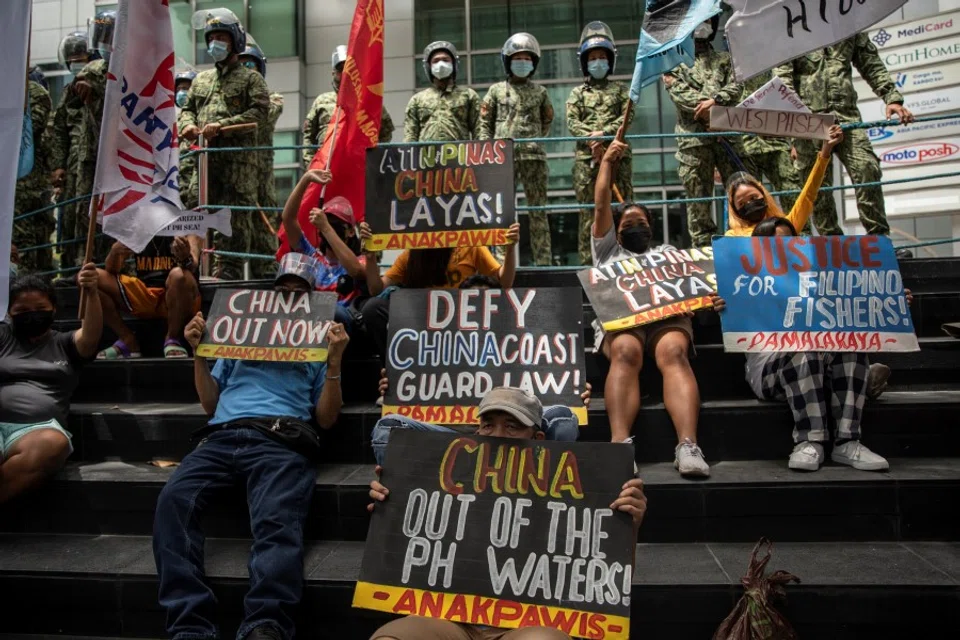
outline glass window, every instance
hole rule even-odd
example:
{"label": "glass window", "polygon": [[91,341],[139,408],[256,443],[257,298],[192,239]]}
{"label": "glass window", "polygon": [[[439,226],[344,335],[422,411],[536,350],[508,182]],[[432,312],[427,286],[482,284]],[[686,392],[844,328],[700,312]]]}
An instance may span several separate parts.
{"label": "glass window", "polygon": [[[246,19],[245,5],[244,0],[196,0],[196,11],[215,9],[218,8],[225,8],[231,10],[243,23]],[[196,56],[195,60],[197,64],[213,64],[214,62],[207,52],[207,46],[203,30],[198,30],[194,32],[195,36]]]}
{"label": "glass window", "polygon": [[663,155],[658,153],[635,154],[633,156],[633,162],[632,166],[633,172],[632,182],[635,188],[639,186],[659,186],[663,185],[661,160]]}
{"label": "glass window", "polygon": [[[286,165],[296,165],[300,156],[300,151],[292,149],[279,149],[274,152],[274,162],[275,166]],[[274,133],[273,140],[273,146],[277,147],[294,146],[298,144],[298,132],[294,131],[282,131]]]}
{"label": "glass window", "polygon": [[442,40],[450,41],[462,51],[466,49],[465,4],[463,0],[415,0],[415,49],[414,54],[420,56],[427,45],[433,41]]}
{"label": "glass window", "polygon": [[952,236],[952,216],[925,216],[916,218],[916,235],[918,239],[922,240],[948,238]]}
{"label": "glass window", "polygon": [[[616,40],[637,40],[639,36],[644,15],[644,4],[637,2],[625,2],[621,0],[581,0],[583,25],[594,20],[604,21],[612,30]],[[574,38],[579,39],[579,30]]]}
{"label": "glass window", "polygon": [[578,21],[577,0],[510,0],[509,5],[509,33],[528,32],[536,37],[541,46],[574,42],[578,42],[582,27]]}
{"label": "glass window", "polygon": [[274,171],[275,186],[278,200],[281,207],[285,203],[296,184],[299,179],[299,169],[291,168],[287,169],[278,169]]}
{"label": "glass window", "polygon": [[664,185],[677,185],[681,184],[678,172],[679,163],[676,157],[675,153],[663,153],[664,167]]}
{"label": "glass window", "polygon": [[170,9],[175,51],[176,55],[190,64],[194,64],[194,31],[191,26],[191,19],[193,12],[191,0],[170,0]]}
{"label": "glass window", "polygon": [[[562,157],[548,158],[548,167],[549,171],[548,186],[548,191],[561,190],[573,190],[572,177],[572,168],[574,159],[571,155],[570,157]],[[554,202],[550,198],[549,202]]]}
{"label": "glass window", "polygon": [[[679,248],[687,248],[691,246],[691,241],[688,228],[687,217],[687,208],[685,204],[681,203],[666,205],[666,217],[664,218],[666,226],[666,243]],[[667,192],[665,199],[676,200],[682,199],[686,196],[684,192]]]}
{"label": "glass window", "polygon": [[[645,134],[658,133],[661,120],[658,105],[658,97],[655,91],[647,90],[641,92],[639,103],[635,107],[634,116],[628,134]],[[644,138],[630,141],[634,149],[652,149],[661,148],[665,142],[663,138]]]}
{"label": "glass window", "polygon": [[254,35],[258,44],[268,58],[273,57],[293,57],[298,55],[298,29],[297,0],[251,0],[249,7],[249,32]]}
{"label": "glass window", "polygon": [[[661,81],[656,85],[659,89],[660,98],[659,102],[661,106],[660,117],[660,132],[665,133],[674,132],[677,120],[676,115],[676,109],[674,104],[668,95],[665,87]],[[663,139],[663,147],[676,147],[676,138],[667,137]],[[648,87],[647,90],[652,93],[652,87]]]}
{"label": "glass window", "polygon": [[507,38],[511,35],[509,19],[509,0],[471,0],[471,12],[470,16],[471,30],[471,45],[473,50],[494,49],[499,50]]}

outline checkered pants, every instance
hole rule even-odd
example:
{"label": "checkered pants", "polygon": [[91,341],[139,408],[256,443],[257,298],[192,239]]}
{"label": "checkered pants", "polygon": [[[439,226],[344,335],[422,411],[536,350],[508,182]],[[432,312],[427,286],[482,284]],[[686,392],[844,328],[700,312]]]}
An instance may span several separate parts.
{"label": "checkered pants", "polygon": [[793,434],[794,442],[813,441],[822,442],[829,438],[827,418],[832,415],[838,439],[859,439],[861,417],[867,390],[868,364],[866,355],[857,353],[834,353],[802,352],[783,354],[770,360],[763,368],[761,386],[766,399],[786,401],[790,407],[795,423]]}

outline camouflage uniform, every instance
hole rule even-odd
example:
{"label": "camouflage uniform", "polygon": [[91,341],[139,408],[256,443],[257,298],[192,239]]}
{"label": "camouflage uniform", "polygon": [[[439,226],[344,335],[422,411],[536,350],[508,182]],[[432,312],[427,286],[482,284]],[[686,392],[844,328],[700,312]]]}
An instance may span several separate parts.
{"label": "camouflage uniform", "polygon": [[[260,157],[261,177],[258,188],[258,204],[264,208],[264,212],[273,227],[276,228],[279,217],[278,212],[269,210],[278,207],[275,183],[274,168],[274,152],[270,150],[263,150],[258,152]],[[283,96],[278,93],[271,93],[269,114],[265,124],[260,126],[257,131],[257,146],[266,147],[272,146],[274,134],[277,122],[283,110]],[[260,214],[256,213],[255,217],[260,218]]]}
{"label": "camouflage uniform", "polygon": [[[852,66],[856,66],[862,77],[886,104],[904,102],[867,33],[861,33],[837,44],[796,59],[773,70],[787,85],[794,89],[804,103],[815,113],[833,113],[839,123],[860,122],[861,115],[857,107],[858,97],[852,82]],[[864,129],[846,130],[844,140],[834,149],[855,184],[882,180],[880,165]],[[867,234],[888,235],[889,231],[881,186],[855,189],[860,219]],[[813,217],[818,231],[825,235],[842,235],[832,192],[821,192],[816,201]],[[795,143],[801,170],[807,175],[814,165],[821,145],[818,141],[797,139]],[[823,182],[825,186],[832,184],[832,170],[828,168]]]}
{"label": "camouflage uniform", "polygon": [[[310,109],[303,124],[303,144],[317,146],[321,144],[323,136],[336,108],[337,92],[331,91],[317,96]],[[381,121],[378,142],[387,142],[391,141],[395,129],[393,121],[385,107],[383,107],[381,115]],[[302,155],[304,169],[308,169],[317,150],[310,148],[304,148]]]}
{"label": "camouflage uniform", "polygon": [[[263,77],[256,71],[235,62],[199,73],[189,91],[186,104],[181,111],[178,127],[180,132],[192,125],[201,129],[208,123],[218,123],[222,126],[251,123],[264,127],[269,115],[270,101],[268,89]],[[255,207],[258,199],[258,184],[260,180],[259,157],[256,152],[209,153],[208,166],[208,191],[210,203]],[[274,240],[264,227],[258,211],[234,211],[232,218],[232,238],[215,233],[215,245],[220,250],[250,253],[275,252]],[[257,145],[258,131],[240,131],[220,134],[207,143],[209,147],[251,147]],[[224,279],[240,279],[243,275],[243,260],[215,255],[214,276]],[[252,278],[268,277],[273,268],[271,263],[254,259],[250,264]]]}
{"label": "camouflage uniform", "polygon": [[[90,194],[93,190],[95,178],[101,126],[103,115],[108,66],[106,60],[100,59],[87,64],[77,76],[77,81],[86,81],[91,87],[89,101],[84,107],[80,121],[78,169],[75,188],[78,195]],[[78,208],[76,238],[86,238],[89,221],[89,202],[80,202]],[[94,245],[93,259],[105,259],[113,241],[103,234],[101,229]],[[76,267],[80,264],[85,256],[86,242],[78,242],[76,248]],[[61,259],[61,267],[70,266]]]}
{"label": "camouflage uniform", "polygon": [[414,95],[410,100],[405,111],[404,132],[404,142],[427,141],[451,141],[477,139],[480,129],[480,98],[473,89],[450,84],[443,89],[432,86]]}
{"label": "camouflage uniform", "polygon": [[[664,82],[677,110],[676,133],[702,133],[707,131],[707,124],[693,118],[694,110],[700,102],[711,99],[721,106],[735,105],[740,101],[744,88],[734,80],[731,56],[725,52],[718,52],[710,47],[697,51],[693,68],[683,64],[664,75]],[[714,196],[714,170],[718,170],[724,183],[736,167],[716,138],[677,138],[677,157],[679,164],[678,172],[689,199]],[[711,203],[687,203],[689,233],[694,246],[708,246],[718,230],[711,214]],[[735,152],[740,154],[741,149],[736,139],[728,139]],[[741,158],[748,172],[756,174],[748,160]]]}
{"label": "camouflage uniform", "polygon": [[[479,139],[531,138],[548,136],[554,116],[554,110],[545,88],[528,80],[523,82],[504,81],[491,86],[482,102],[479,135]],[[541,206],[546,204],[547,194],[548,168],[544,149],[539,143],[522,143],[514,146],[514,171],[516,180],[522,181],[527,204],[531,206]],[[548,266],[552,264],[550,228],[547,211],[529,211],[530,240],[534,264]]]}
{"label": "camouflage uniform", "polygon": [[[50,204],[50,195],[47,141],[44,134],[47,122],[52,109],[52,105],[49,93],[38,83],[31,80],[28,84],[28,97],[32,123],[34,146],[34,163],[31,173],[16,182],[14,213],[15,217],[25,213],[39,209]],[[24,252],[30,247],[49,244],[51,235],[55,227],[53,212],[49,211],[20,220],[14,220],[12,241],[17,247],[21,256],[20,266],[25,271],[48,271],[52,269],[52,247]]]}
{"label": "camouflage uniform", "polygon": [[[751,162],[757,172],[756,177],[761,180],[765,178],[777,191],[790,190],[800,190],[802,186],[802,179],[790,156],[790,140],[783,138],[749,135],[744,135],[741,140],[744,151],[742,158]],[[745,99],[771,80],[773,74],[769,70],[745,82],[741,100]],[[787,213],[791,210],[797,198],[796,194],[779,196],[782,209]]]}
{"label": "camouflage uniform", "polygon": [[[622,124],[626,105],[633,109],[633,104],[629,100],[628,90],[622,83],[606,79],[598,80],[591,77],[587,82],[574,88],[566,102],[566,117],[571,136],[584,137],[595,131],[603,131],[603,135],[614,135]],[[573,169],[573,185],[578,203],[592,203],[599,166],[594,160],[587,142],[577,142]],[[592,264],[591,241],[591,231],[594,215],[593,209],[583,209],[580,214],[578,247],[581,264]],[[614,182],[624,200],[633,200],[632,177],[632,152],[629,148],[619,163],[614,178]]]}
{"label": "camouflage uniform", "polygon": [[[195,209],[198,205],[198,183],[195,176],[197,171],[198,155],[195,153],[186,157],[192,150],[195,143],[179,137],[179,154],[179,189],[182,203],[185,209]],[[182,110],[178,108],[178,121]]]}
{"label": "camouflage uniform", "polygon": [[[71,200],[79,195],[76,188],[77,177],[79,170],[81,123],[85,113],[85,108],[79,98],[72,94],[72,83],[64,88],[61,101],[54,112],[47,134],[47,145],[50,155],[50,171],[62,168],[65,172],[59,195],[59,201]],[[85,210],[90,205],[87,201],[60,206],[60,241],[67,243],[59,245],[61,267],[74,266],[77,262],[77,256],[80,249],[80,243],[71,243],[75,238],[86,238],[86,229],[80,229],[81,210]]]}

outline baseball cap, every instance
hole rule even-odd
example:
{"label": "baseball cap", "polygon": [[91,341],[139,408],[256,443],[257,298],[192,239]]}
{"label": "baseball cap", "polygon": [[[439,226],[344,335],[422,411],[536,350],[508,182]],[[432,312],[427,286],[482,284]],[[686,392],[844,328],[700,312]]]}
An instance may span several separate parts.
{"label": "baseball cap", "polygon": [[323,204],[323,211],[328,215],[333,216],[351,226],[355,226],[356,223],[352,207],[349,201],[342,196],[337,196]]}
{"label": "baseball cap", "polygon": [[520,388],[508,387],[497,387],[490,390],[481,400],[478,411],[480,415],[493,411],[501,411],[509,414],[526,426],[542,429],[542,423],[543,409],[540,400],[532,394]]}
{"label": "baseball cap", "polygon": [[304,254],[291,252],[287,254],[281,259],[275,280],[276,283],[282,278],[288,276],[294,276],[303,280],[308,284],[310,289],[314,289],[318,276],[319,264],[317,260],[310,256]]}

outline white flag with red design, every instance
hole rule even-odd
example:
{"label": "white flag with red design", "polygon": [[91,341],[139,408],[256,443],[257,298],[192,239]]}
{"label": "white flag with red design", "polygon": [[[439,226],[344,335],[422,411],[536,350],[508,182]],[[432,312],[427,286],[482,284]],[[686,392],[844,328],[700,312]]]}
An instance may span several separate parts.
{"label": "white flag with red design", "polygon": [[174,82],[174,44],[168,0],[120,0],[108,72],[94,191],[98,217],[105,233],[139,253],[158,232],[181,216],[183,207],[179,196],[178,146]]}

